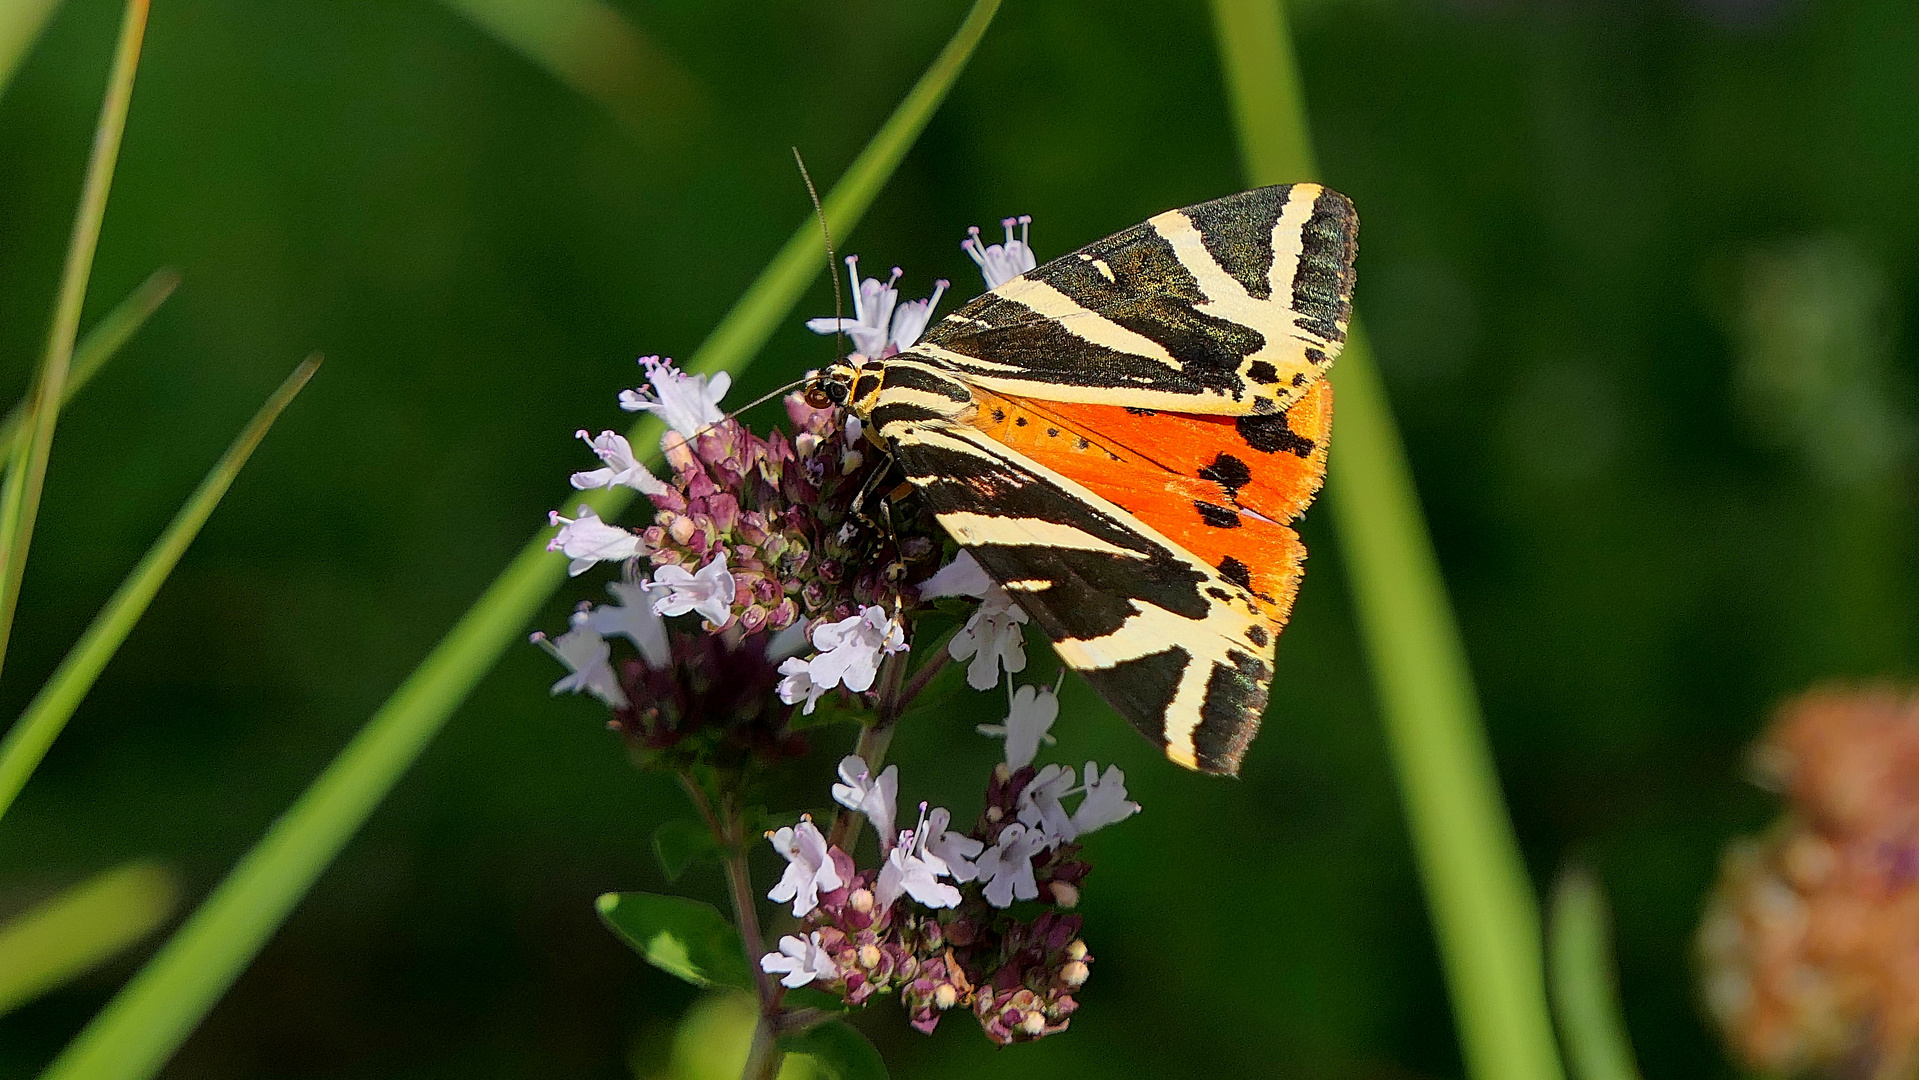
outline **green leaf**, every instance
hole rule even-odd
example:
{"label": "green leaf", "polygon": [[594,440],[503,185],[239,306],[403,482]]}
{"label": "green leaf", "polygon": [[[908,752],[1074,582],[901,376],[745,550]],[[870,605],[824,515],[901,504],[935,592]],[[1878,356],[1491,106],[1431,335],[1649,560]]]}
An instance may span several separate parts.
{"label": "green leaf", "polygon": [[819,1074],[829,1080],[886,1080],[888,1074],[879,1052],[863,1034],[845,1023],[835,1021],[822,1024],[779,1039],[780,1048],[791,1054],[803,1055],[811,1059]]}
{"label": "green leaf", "polygon": [[668,880],[677,881],[689,866],[699,861],[720,859],[725,852],[703,824],[683,819],[668,820],[655,831],[652,841],[654,852]]}
{"label": "green leaf", "polygon": [[97,967],[143,939],[166,921],[176,906],[178,887],[172,875],[162,867],[138,862],[108,870],[44,902],[0,926],[0,1015]]}
{"label": "green leaf", "polygon": [[118,647],[122,644],[276,419],[312,376],[321,362],[316,355],[301,363],[264,404],[176,514],[172,521],[95,617],[88,628],[0,742],[0,817],[5,813]]}
{"label": "green leaf", "polygon": [[[565,579],[566,559],[547,551],[543,529],[520,552],[339,755],[265,834],[158,953],[56,1058],[41,1080],[144,1080],[157,1072],[273,933],[505,650],[523,639],[523,627]],[[845,238],[934,114],[1000,6],[998,0],[978,0],[940,54],[822,202],[833,236]],[[690,374],[743,370],[825,266],[824,245],[816,219],[810,214],[686,365]],[[568,506],[586,503],[611,521],[636,493],[622,489],[568,495]],[[649,417],[628,435],[636,447],[657,447],[662,428]]]}
{"label": "green leaf", "polygon": [[59,409],[63,401],[83,304],[123,134],[146,26],[148,0],[128,0],[106,93],[97,122],[80,199],[55,302],[55,311],[25,427],[31,434],[10,456],[4,487],[0,485],[0,663],[4,660],[39,505]]}
{"label": "green leaf", "polygon": [[1549,929],[1550,968],[1554,1007],[1564,1040],[1570,1072],[1578,1080],[1641,1080],[1620,1008],[1611,949],[1608,906],[1598,880],[1588,871],[1576,867],[1563,872],[1554,892]]}
{"label": "green leaf", "polygon": [[605,923],[652,965],[699,987],[719,986],[737,989],[752,989],[753,981],[739,933],[715,906],[684,898],[644,893],[607,893],[597,899],[596,906]]}

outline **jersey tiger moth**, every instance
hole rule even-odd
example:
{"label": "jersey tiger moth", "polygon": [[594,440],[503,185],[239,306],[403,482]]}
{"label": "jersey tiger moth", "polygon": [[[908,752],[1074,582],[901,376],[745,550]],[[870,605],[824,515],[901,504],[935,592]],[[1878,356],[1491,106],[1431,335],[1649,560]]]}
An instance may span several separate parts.
{"label": "jersey tiger moth", "polygon": [[1348,198],[1315,184],[1265,187],[1168,212],[1013,278],[949,315],[904,352],[881,358],[851,356],[823,372],[809,394],[851,408],[896,460],[944,526],[1049,636],[1065,663],[1085,676],[1110,704],[1182,766],[1234,775],[1266,707],[1276,638],[1289,614],[1306,553],[1291,523],[1306,509],[1323,479],[1333,410],[1326,370],[1343,345],[1351,312],[1358,219]]}

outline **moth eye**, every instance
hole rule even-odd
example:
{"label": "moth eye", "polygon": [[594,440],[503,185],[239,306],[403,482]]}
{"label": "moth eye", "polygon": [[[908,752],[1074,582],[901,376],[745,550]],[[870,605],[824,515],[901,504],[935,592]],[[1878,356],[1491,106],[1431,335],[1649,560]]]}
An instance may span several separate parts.
{"label": "moth eye", "polygon": [[846,384],[838,382],[826,383],[822,391],[833,405],[844,405],[848,397],[848,388]]}

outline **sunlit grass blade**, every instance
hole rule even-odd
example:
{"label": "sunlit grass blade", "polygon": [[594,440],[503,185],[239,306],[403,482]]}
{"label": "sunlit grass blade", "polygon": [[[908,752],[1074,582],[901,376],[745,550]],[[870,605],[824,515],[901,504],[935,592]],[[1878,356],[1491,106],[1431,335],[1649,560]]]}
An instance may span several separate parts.
{"label": "sunlit grass blade", "polygon": [[1564,871],[1554,891],[1549,930],[1550,973],[1555,1010],[1564,1042],[1569,1070],[1574,1080],[1641,1080],[1620,1008],[1611,944],[1610,914],[1601,886],[1593,874],[1579,867]]}
{"label": "sunlit grass blade", "polygon": [[[528,620],[564,578],[566,559],[545,550],[545,536],[536,535],[323,773],[280,818],[155,957],[50,1066],[43,1080],[143,1080],[158,1070],[274,931],[508,646],[519,640]],[[848,235],[936,110],[992,21],[999,0],[977,0],[953,37],[823,202],[834,236]],[[697,373],[743,370],[825,264],[824,243],[811,214],[696,352],[687,367]],[[609,519],[627,504],[629,492],[569,496],[569,505],[587,501]],[[635,446],[656,448],[660,428],[643,422],[632,431]]]}
{"label": "sunlit grass blade", "polygon": [[[164,268],[156,271],[88,331],[75,347],[62,398],[63,409],[105,365],[179,285],[181,277],[176,269]],[[11,452],[28,431],[24,426],[27,404],[22,402],[0,420],[0,452]]]}
{"label": "sunlit grass blade", "polygon": [[4,815],[115,651],[123,642],[276,419],[317,370],[321,359],[316,355],[301,363],[259,410],[106,604],[0,743],[0,817]]}
{"label": "sunlit grass blade", "polygon": [[178,889],[172,875],[159,866],[137,863],[105,871],[0,925],[0,1015],[68,982],[116,956],[160,927],[176,908]]}
{"label": "sunlit grass blade", "polygon": [[61,0],[8,0],[0,5],[0,95],[4,92],[21,63],[58,7]]}
{"label": "sunlit grass blade", "polygon": [[[1333,371],[1337,423],[1328,476],[1328,502],[1337,529],[1445,970],[1469,1073],[1480,1080],[1551,1080],[1562,1075],[1546,1000],[1537,905],[1501,795],[1466,656],[1397,429],[1365,336],[1356,318],[1346,347]],[[1213,0],[1216,31],[1246,169],[1252,182],[1266,184],[1312,179],[1315,175],[1308,120],[1282,4],[1277,0]]]}
{"label": "sunlit grass blade", "polygon": [[25,449],[11,455],[5,488],[0,489],[0,661],[3,665],[43,484],[57,417],[63,400],[82,308],[130,102],[146,24],[148,0],[128,0],[106,93],[97,125],[38,381],[28,407],[26,429],[32,433]]}

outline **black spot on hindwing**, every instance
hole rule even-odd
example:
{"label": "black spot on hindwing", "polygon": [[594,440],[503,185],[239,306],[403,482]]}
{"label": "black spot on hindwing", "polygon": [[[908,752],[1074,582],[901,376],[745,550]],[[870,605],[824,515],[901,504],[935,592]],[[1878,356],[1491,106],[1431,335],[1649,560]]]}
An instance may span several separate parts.
{"label": "black spot on hindwing", "polygon": [[1301,458],[1309,457],[1315,448],[1315,442],[1291,431],[1284,413],[1273,414],[1240,416],[1235,419],[1235,426],[1241,438],[1254,450],[1264,453],[1290,452]]}
{"label": "black spot on hindwing", "polygon": [[1237,528],[1242,524],[1236,511],[1202,501],[1196,501],[1192,504],[1205,525],[1216,528]]}
{"label": "black spot on hindwing", "polygon": [[1229,499],[1237,501],[1237,491],[1251,481],[1252,475],[1248,466],[1237,457],[1222,452],[1217,455],[1211,464],[1200,469],[1197,475],[1220,485]]}
{"label": "black spot on hindwing", "polygon": [[1088,681],[1149,740],[1161,748],[1166,747],[1165,716],[1175,696],[1181,677],[1191,660],[1184,648],[1170,647],[1164,651],[1120,663],[1110,668],[1082,672]]}

